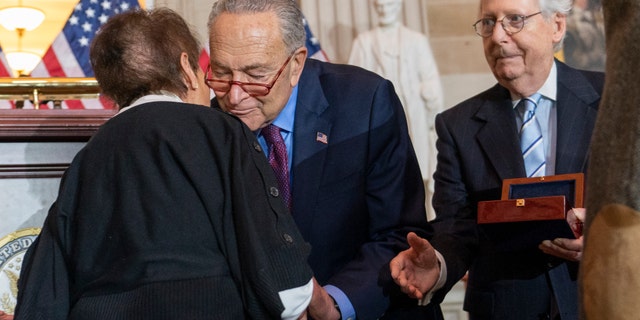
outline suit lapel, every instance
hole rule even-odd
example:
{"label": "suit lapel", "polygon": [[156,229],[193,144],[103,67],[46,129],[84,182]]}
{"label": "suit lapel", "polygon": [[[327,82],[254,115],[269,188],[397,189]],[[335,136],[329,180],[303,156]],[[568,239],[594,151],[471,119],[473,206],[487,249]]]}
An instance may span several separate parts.
{"label": "suit lapel", "polygon": [[598,103],[600,96],[593,88],[589,82],[583,77],[581,73],[571,69],[561,63],[557,63],[558,69],[557,123],[556,166],[556,174],[582,172],[586,169],[590,139],[595,122],[597,109],[590,106]]}
{"label": "suit lapel", "polygon": [[[293,156],[293,164],[292,168],[293,174],[293,208],[292,212],[297,223],[303,234],[309,234],[305,232],[311,227],[310,223],[314,219],[298,216],[303,213],[311,214],[314,210],[308,210],[308,206],[312,206],[316,201],[324,170],[324,166],[327,149],[332,140],[331,131],[331,124],[326,113],[328,102],[322,91],[322,87],[315,69],[311,63],[307,62],[299,83],[299,91],[296,108],[294,127]],[[328,143],[324,143],[318,134],[325,134]],[[304,206],[307,210],[300,210]]]}
{"label": "suit lapel", "polygon": [[489,96],[487,101],[480,107],[475,115],[476,120],[485,122],[485,124],[477,133],[477,140],[501,180],[525,175],[524,164],[521,154],[513,109],[507,90],[497,85],[496,90],[492,90],[493,97]]}

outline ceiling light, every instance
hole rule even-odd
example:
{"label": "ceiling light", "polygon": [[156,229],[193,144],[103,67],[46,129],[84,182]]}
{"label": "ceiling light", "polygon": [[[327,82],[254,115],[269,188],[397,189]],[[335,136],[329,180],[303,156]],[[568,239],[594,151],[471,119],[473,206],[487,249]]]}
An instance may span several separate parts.
{"label": "ceiling light", "polygon": [[30,52],[22,51],[16,51],[12,52],[6,52],[6,58],[8,63],[10,67],[18,76],[23,75],[28,75],[35,67],[39,63],[41,59],[38,55]]}
{"label": "ceiling light", "polygon": [[23,29],[29,31],[36,28],[44,21],[45,15],[41,10],[29,7],[23,7],[20,2],[19,6],[16,6],[0,9],[0,25],[11,31],[19,29]]}

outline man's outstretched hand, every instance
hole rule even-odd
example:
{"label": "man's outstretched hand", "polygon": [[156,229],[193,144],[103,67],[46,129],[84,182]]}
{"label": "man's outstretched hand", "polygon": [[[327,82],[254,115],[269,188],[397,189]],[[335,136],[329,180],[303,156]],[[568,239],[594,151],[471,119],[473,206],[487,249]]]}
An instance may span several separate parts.
{"label": "man's outstretched hand", "polygon": [[438,280],[440,273],[440,266],[434,249],[428,241],[418,236],[411,231],[407,236],[407,241],[410,246],[410,248],[399,253],[396,257],[391,260],[390,265],[391,276],[400,287],[402,291],[412,298],[419,299],[423,299],[424,295],[433,288]]}

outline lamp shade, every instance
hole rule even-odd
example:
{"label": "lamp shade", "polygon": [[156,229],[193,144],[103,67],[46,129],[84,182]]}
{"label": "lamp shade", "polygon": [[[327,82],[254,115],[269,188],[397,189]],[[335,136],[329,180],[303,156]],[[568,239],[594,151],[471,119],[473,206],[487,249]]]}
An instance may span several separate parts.
{"label": "lamp shade", "polygon": [[0,25],[9,30],[14,31],[12,30],[23,29],[29,31],[36,28],[44,21],[45,15],[41,10],[29,7],[18,6],[17,6],[0,9]]}
{"label": "lamp shade", "polygon": [[39,63],[41,59],[38,55],[33,53],[22,51],[17,51],[13,52],[6,52],[6,58],[9,65],[11,69],[15,72],[20,73],[17,75],[24,74],[29,74],[35,67]]}

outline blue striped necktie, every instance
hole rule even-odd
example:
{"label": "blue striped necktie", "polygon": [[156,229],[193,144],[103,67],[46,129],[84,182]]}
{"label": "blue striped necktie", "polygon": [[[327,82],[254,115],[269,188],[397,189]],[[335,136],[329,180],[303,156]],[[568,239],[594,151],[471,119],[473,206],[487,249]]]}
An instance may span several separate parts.
{"label": "blue striped necktie", "polygon": [[536,93],[530,97],[522,99],[518,105],[518,110],[522,112],[523,123],[520,132],[520,143],[526,171],[528,177],[544,176],[546,165],[542,134],[540,126],[536,119],[535,112],[541,95]]}

